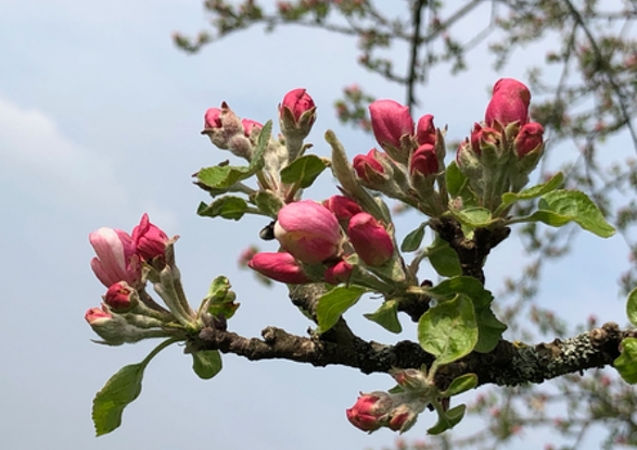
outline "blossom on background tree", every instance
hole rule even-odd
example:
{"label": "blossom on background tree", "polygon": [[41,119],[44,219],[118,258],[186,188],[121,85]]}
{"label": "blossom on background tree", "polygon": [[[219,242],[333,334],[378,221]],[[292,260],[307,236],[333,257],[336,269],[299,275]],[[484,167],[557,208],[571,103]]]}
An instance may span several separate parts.
{"label": "blossom on background tree", "polygon": [[[428,408],[435,412],[438,420],[427,431],[435,436],[457,425],[465,415],[466,404],[451,405],[456,395],[485,384],[508,386],[540,381],[611,363],[629,383],[637,382],[637,343],[633,332],[609,323],[564,341],[524,346],[501,339],[508,323],[493,312],[494,297],[484,286],[484,266],[491,250],[506,240],[515,224],[544,224],[555,228],[571,223],[605,239],[615,232],[592,201],[581,191],[562,188],[563,176],[560,172],[539,185],[525,187],[544,152],[541,125],[529,120],[530,91],[519,81],[505,78],[497,82],[483,122],[476,123],[470,136],[461,143],[454,157],[446,154],[445,131],[434,127],[433,115],[425,115],[415,123],[407,109],[395,101],[380,100],[370,105],[372,129],[385,154],[375,151],[349,159],[333,131],[324,134],[332,150],[330,159],[309,153],[305,139],[316,120],[316,105],[304,88],[288,92],[279,107],[280,137],[273,137],[271,120],[262,126],[249,119],[240,119],[226,103],[206,111],[204,132],[215,146],[246,160],[248,165],[234,166],[226,162],[202,169],[195,175],[197,183],[213,200],[199,204],[199,216],[239,220],[248,213],[267,218],[260,236],[277,247],[267,253],[250,251],[247,266],[267,277],[288,284],[292,301],[317,328],[305,338],[271,326],[264,329],[262,339],[248,338],[228,330],[239,305],[228,279],[223,274],[213,280],[208,293],[195,309],[187,299],[175,261],[176,236],[171,239],[144,214],[132,234],[104,227],[88,236],[98,256],[91,264],[97,277],[107,288],[101,308],[91,308],[84,316],[103,344],[115,346],[151,338],[165,339],[140,363],[124,367],[95,395],[93,417],[98,436],[119,427],[125,406],[137,398],[146,366],[159,351],[174,343],[183,343],[198,377],[213,378],[222,368],[221,353],[230,353],[256,360],[276,357],[321,366],[336,364],[354,367],[365,373],[384,372],[394,377],[396,387],[362,394],[345,415],[353,425],[369,433],[383,427],[405,433]],[[393,346],[363,341],[341,316],[368,293],[383,299],[380,308],[364,316],[392,333],[402,333],[399,313],[417,323],[417,334]],[[394,218],[385,202],[388,197],[422,214],[422,224],[397,243]],[[321,201],[303,199],[304,192],[328,166],[339,183],[340,194]],[[426,260],[442,279],[436,285],[420,276],[420,267]],[[637,293],[632,292],[628,304],[629,320],[637,323]],[[422,244],[426,227],[435,237],[429,246]],[[528,204],[527,214],[515,214],[516,204]],[[158,300],[147,291],[151,284]]]}

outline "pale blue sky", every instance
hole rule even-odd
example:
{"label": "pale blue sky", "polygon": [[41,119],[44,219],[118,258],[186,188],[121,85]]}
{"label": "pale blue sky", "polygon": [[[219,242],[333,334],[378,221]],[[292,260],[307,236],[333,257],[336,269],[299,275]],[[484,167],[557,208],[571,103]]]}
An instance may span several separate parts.
{"label": "pale blue sky", "polygon": [[[357,80],[380,97],[403,99],[402,91],[361,70],[355,63],[355,41],[295,27],[267,35],[259,29],[237,34],[195,56],[187,56],[174,48],[169,37],[176,30],[193,33],[206,26],[200,1],[175,0],[88,2],[76,0],[1,0],[0,7],[0,242],[4,255],[0,263],[4,293],[0,306],[0,434],[5,449],[170,449],[194,447],[223,449],[306,450],[379,448],[394,441],[395,435],[385,429],[370,437],[348,424],[343,411],[354,403],[358,392],[392,387],[389,376],[364,376],[351,369],[332,367],[321,369],[278,361],[252,363],[232,355],[224,356],[225,369],[213,380],[202,382],[190,371],[190,361],[176,346],[159,355],[149,366],[140,398],[125,411],[123,427],[110,435],[95,439],[90,417],[92,396],[120,366],[142,360],[150,344],[110,348],[91,343],[94,336],[82,317],[86,309],[98,305],[104,290],[88,268],[92,252],[86,235],[103,225],[131,230],[145,211],[171,235],[178,233],[177,258],[191,302],[197,305],[215,275],[229,275],[242,305],[229,327],[247,336],[257,336],[265,325],[275,325],[303,335],[309,324],[286,299],[284,288],[263,289],[249,273],[235,269],[236,254],[255,241],[264,220],[250,219],[239,223],[199,218],[193,212],[206,195],[191,184],[191,173],[229,157],[200,136],[205,109],[226,100],[239,115],[261,121],[276,117],[276,106],[287,90],[305,86],[320,108],[312,139],[318,154],[328,155],[321,137],[326,128],[334,128],[352,156],[373,146],[371,138],[337,125],[331,106],[343,86]],[[623,303],[616,299],[616,281],[627,254],[619,238],[606,241],[588,235],[579,241],[572,258],[552,267],[539,300],[581,323],[594,308],[601,320],[623,321]],[[455,78],[442,71],[433,72],[430,86],[420,92],[423,113],[434,113],[437,125],[450,124],[450,136],[460,139],[483,114],[488,88],[500,75],[523,76],[523,63],[514,64],[501,74],[494,74],[478,53],[470,58],[474,71]],[[514,240],[496,251],[488,267],[489,285],[495,289],[502,276],[521,267],[519,244]],[[356,317],[377,307],[371,301],[357,306],[347,317],[362,337],[391,342],[397,338]],[[425,414],[406,438],[420,438],[435,419]],[[319,200],[335,193],[329,175],[315,191]],[[485,14],[474,16],[467,27],[479,27]],[[532,48],[519,61],[542,54]],[[413,338],[413,327],[404,320],[407,338]]]}

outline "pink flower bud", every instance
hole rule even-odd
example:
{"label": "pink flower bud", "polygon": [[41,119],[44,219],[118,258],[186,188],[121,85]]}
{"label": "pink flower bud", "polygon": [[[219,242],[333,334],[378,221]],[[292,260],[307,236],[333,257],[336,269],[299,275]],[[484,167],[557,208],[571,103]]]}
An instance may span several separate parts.
{"label": "pink flower bud", "polygon": [[353,425],[362,430],[371,432],[380,428],[386,424],[389,411],[393,405],[393,401],[389,395],[383,392],[374,392],[366,394],[361,394],[353,407],[346,410],[346,414],[348,419]]}
{"label": "pink flower bud", "polygon": [[311,281],[309,277],[304,273],[300,265],[290,253],[282,252],[274,253],[257,253],[248,263],[249,267],[265,276],[278,281],[290,284],[303,284]]}
{"label": "pink flower bud", "polygon": [[524,125],[520,130],[514,142],[515,151],[519,158],[522,158],[532,151],[539,147],[543,142],[543,127],[539,123],[531,122]]}
{"label": "pink flower bud", "polygon": [[353,166],[359,178],[370,184],[381,181],[386,171],[380,161],[382,153],[374,148],[369,151],[367,155],[356,155],[353,160]]}
{"label": "pink flower bud", "polygon": [[438,173],[439,169],[438,160],[434,146],[431,144],[427,143],[420,146],[412,155],[409,164],[409,170],[411,175],[418,173],[426,177]]}
{"label": "pink flower bud", "polygon": [[402,404],[393,409],[390,414],[390,419],[387,426],[394,431],[398,431],[402,432],[406,431],[413,426],[417,418],[417,414],[413,411],[406,404]]}
{"label": "pink flower bud", "polygon": [[327,269],[324,275],[325,281],[330,284],[335,285],[339,284],[341,282],[346,282],[348,281],[353,269],[352,265],[343,260],[341,260],[332,266]]}
{"label": "pink flower bud", "polygon": [[253,132],[254,131],[258,132],[259,131],[263,128],[262,124],[256,121],[249,119],[242,119],[241,121],[244,131],[244,135],[249,138]]}
{"label": "pink flower bud", "polygon": [[482,151],[482,146],[493,146],[498,147],[500,144],[502,133],[494,128],[488,127],[482,127],[480,124],[476,123],[470,137],[471,144],[471,148],[476,155],[481,155]]}
{"label": "pink flower bud", "polygon": [[407,106],[404,106],[393,100],[386,99],[373,101],[370,105],[369,108],[373,133],[376,139],[383,148],[387,150],[386,146],[390,146],[396,149],[400,149],[401,145],[401,137],[414,134],[414,123]]}
{"label": "pink flower bud", "polygon": [[339,224],[335,215],[322,205],[310,200],[305,200],[288,204],[279,211],[274,229],[274,233],[284,250],[290,253],[301,262],[308,264],[316,264],[337,256],[340,251],[342,238]]}
{"label": "pink flower bud", "polygon": [[493,94],[485,113],[485,121],[488,126],[492,126],[496,120],[503,128],[516,121],[523,125],[529,121],[528,112],[531,96],[529,89],[523,83],[511,78],[502,78],[495,83],[493,90]]}
{"label": "pink flower bud", "polygon": [[89,240],[97,256],[91,260],[91,267],[98,279],[107,287],[108,287],[120,281],[126,281],[130,286],[135,286],[141,281],[141,267],[135,244],[132,238],[125,232],[121,230],[104,227],[89,234]]}
{"label": "pink flower bud", "polygon": [[313,110],[315,106],[314,102],[311,96],[307,93],[305,89],[299,88],[290,91],[285,95],[279,109],[285,108],[290,111],[297,123],[305,112]]}
{"label": "pink flower bud", "polygon": [[141,258],[147,261],[151,261],[157,257],[164,257],[165,253],[166,245],[169,240],[164,231],[149,222],[148,214],[144,213],[140,221],[140,224],[133,229],[132,238],[136,246],[137,251]]}
{"label": "pink flower bud", "polygon": [[428,114],[422,116],[419,120],[416,129],[416,138],[419,145],[428,144],[435,145],[436,141],[436,130],[433,121],[433,115]]}
{"label": "pink flower bud", "polygon": [[131,310],[137,303],[138,299],[138,295],[135,289],[130,286],[125,282],[118,282],[109,287],[104,297],[104,301],[114,312],[125,312]]}
{"label": "pink flower bud", "polygon": [[350,241],[361,260],[370,266],[379,266],[390,260],[394,251],[394,246],[391,238],[385,229],[376,219],[366,212],[362,212],[352,217],[348,226],[348,234]]}
{"label": "pink flower bud", "polygon": [[333,213],[340,222],[347,222],[356,214],[362,212],[362,210],[358,203],[346,196],[335,195],[322,202],[324,207],[325,207]]}
{"label": "pink flower bud", "polygon": [[220,119],[221,114],[221,110],[218,108],[210,108],[205,112],[204,119],[204,128],[222,128],[221,117]]}
{"label": "pink flower bud", "polygon": [[90,309],[86,312],[84,317],[88,324],[92,326],[100,324],[112,319],[112,315],[106,311],[102,308],[95,307]]}

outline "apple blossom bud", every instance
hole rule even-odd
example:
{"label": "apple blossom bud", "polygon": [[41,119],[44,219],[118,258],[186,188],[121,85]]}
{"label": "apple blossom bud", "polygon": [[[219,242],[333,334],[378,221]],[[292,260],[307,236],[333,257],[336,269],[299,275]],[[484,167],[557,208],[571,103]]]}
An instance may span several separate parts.
{"label": "apple blossom bud", "polygon": [[119,282],[110,286],[103,298],[104,302],[114,311],[119,313],[129,311],[135,307],[139,300],[139,296],[136,290],[130,286],[125,282]]}
{"label": "apple blossom bud", "polygon": [[272,253],[265,252],[258,253],[248,262],[248,266],[252,269],[269,278],[289,284],[303,284],[312,281],[303,271],[300,265],[290,253],[284,252],[280,252]]}
{"label": "apple blossom bud", "polygon": [[492,97],[487,107],[485,114],[485,121],[488,126],[493,126],[496,120],[502,127],[506,127],[509,123],[518,122],[523,125],[529,121],[528,112],[531,96],[529,89],[523,83],[511,78],[502,78],[495,83]]}
{"label": "apple blossom bud", "polygon": [[370,104],[369,108],[373,133],[376,139],[384,150],[388,152],[392,158],[398,157],[400,162],[406,161],[406,155],[402,153],[401,146],[401,137],[414,134],[414,122],[409,112],[409,108],[393,100],[385,99],[375,101]]}
{"label": "apple blossom bud", "polygon": [[378,184],[384,182],[387,177],[384,166],[382,165],[380,161],[383,156],[377,149],[373,148],[365,155],[356,155],[353,160],[353,166],[359,178],[370,185]]}
{"label": "apple blossom bud", "polygon": [[[146,338],[163,337],[168,335],[164,330],[157,328],[141,328],[133,324],[127,322],[123,315],[116,314],[111,314],[108,310],[108,306],[102,304],[102,308],[91,308],[85,314],[85,319],[89,324],[94,332],[100,336],[103,340],[98,343],[116,346],[126,343],[134,343]],[[155,319],[146,318],[155,323],[151,325],[156,326],[162,324]],[[144,319],[146,316],[136,316]]]}
{"label": "apple blossom bud", "polygon": [[326,282],[333,285],[337,285],[341,282],[347,282],[353,270],[353,266],[345,261],[341,260],[326,270],[324,276]]}
{"label": "apple blossom bud", "polygon": [[125,232],[121,230],[104,227],[89,234],[89,241],[94,249],[97,256],[91,260],[91,267],[98,279],[107,287],[123,280],[132,286],[136,286],[140,283],[141,277],[141,267],[139,257],[136,253],[136,247],[132,238]]}
{"label": "apple blossom bud", "polygon": [[389,421],[387,425],[391,430],[396,431],[405,432],[415,424],[417,418],[417,414],[406,404],[400,404],[390,412],[390,417]]}
{"label": "apple blossom bud", "polygon": [[428,144],[436,145],[436,130],[433,121],[433,115],[428,114],[422,116],[419,120],[416,129],[416,139],[419,145]]}
{"label": "apple blossom bud", "polygon": [[313,112],[315,105],[311,96],[307,93],[305,89],[299,88],[298,89],[294,89],[288,92],[284,97],[280,107],[282,109],[287,109],[290,111],[296,122],[300,121],[302,115],[307,112]]}
{"label": "apple blossom bud", "polygon": [[95,307],[88,310],[85,314],[85,319],[91,326],[99,324],[112,319],[113,315],[101,308]]}
{"label": "apple blossom bud", "polygon": [[244,135],[249,138],[251,137],[253,133],[258,133],[263,128],[262,124],[256,121],[249,119],[242,119],[241,121],[244,131]]}
{"label": "apple blossom bud", "polygon": [[370,266],[380,266],[390,260],[394,251],[394,246],[391,238],[383,226],[372,216],[364,211],[352,217],[349,224],[347,233],[351,243],[359,256],[363,262]]}
{"label": "apple blossom bud", "polygon": [[275,236],[285,250],[302,262],[308,264],[319,263],[338,255],[341,247],[342,237],[339,224],[335,215],[322,205],[310,200],[305,200],[291,203],[285,206],[278,212],[277,221],[274,227]]}
{"label": "apple blossom bud", "polygon": [[412,155],[409,162],[409,171],[411,175],[418,173],[426,177],[437,174],[439,170],[438,160],[434,146],[428,142],[419,147]]}
{"label": "apple blossom bud", "polygon": [[222,128],[221,117],[220,119],[221,114],[221,110],[218,108],[210,108],[205,112],[204,119],[204,128],[208,129],[209,128]]}
{"label": "apple blossom bud", "polygon": [[165,255],[166,245],[169,240],[165,232],[150,222],[148,214],[144,212],[139,224],[133,229],[132,238],[137,248],[137,252],[144,261],[151,261],[155,258],[159,257],[163,258]]}
{"label": "apple blossom bud", "polygon": [[357,202],[346,196],[335,195],[324,201],[323,200],[322,205],[332,212],[340,222],[346,223],[356,214],[362,212],[362,209]]}
{"label": "apple blossom bud", "polygon": [[361,393],[353,407],[346,410],[346,414],[349,421],[358,428],[364,431],[372,432],[382,427],[387,423],[388,415],[393,405],[393,401],[390,395],[381,391],[374,392],[365,394]]}
{"label": "apple blossom bud", "polygon": [[524,125],[520,130],[514,142],[515,151],[518,157],[522,158],[543,144],[543,135],[544,129],[539,123],[531,122]]}
{"label": "apple blossom bud", "polygon": [[488,147],[495,148],[499,147],[502,137],[502,133],[494,128],[488,127],[482,127],[480,124],[476,123],[470,137],[471,148],[476,155],[480,156],[482,153],[482,147]]}

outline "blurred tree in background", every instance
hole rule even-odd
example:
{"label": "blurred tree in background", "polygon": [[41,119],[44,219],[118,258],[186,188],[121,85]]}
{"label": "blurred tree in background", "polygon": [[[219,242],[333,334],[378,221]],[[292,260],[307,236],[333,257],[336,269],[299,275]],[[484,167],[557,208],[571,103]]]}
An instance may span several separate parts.
{"label": "blurred tree in background", "polygon": [[[193,39],[177,33],[173,40],[185,52],[196,53],[207,45],[247,28],[263,26],[267,32],[288,24],[321,29],[355,39],[360,51],[357,63],[391,83],[396,83],[404,89],[406,106],[417,107],[422,91],[436,70],[455,73],[472,69],[465,60],[470,51],[488,49],[494,69],[503,69],[514,55],[536,45],[546,50],[544,61],[529,61],[526,79],[534,95],[531,116],[545,127],[548,144],[539,172],[540,180],[561,169],[567,177],[566,187],[580,189],[592,197],[624,239],[629,256],[619,282],[624,293],[634,288],[637,277],[637,243],[633,232],[637,219],[637,173],[636,169],[637,135],[634,120],[637,104],[637,43],[633,29],[637,16],[637,1],[555,0],[374,1],[370,0],[307,0],[270,2],[209,0],[204,2],[212,29],[199,32]],[[546,444],[545,449],[579,449],[593,441],[605,448],[637,445],[637,424],[633,415],[637,405],[636,391],[609,371],[593,370],[583,376],[569,375],[545,384],[483,390],[477,397],[470,411],[483,422],[472,435],[457,429],[435,438],[412,442],[398,441],[397,448],[418,450],[464,448],[480,449],[511,448],[511,438],[539,426],[550,431],[555,440]],[[505,280],[506,291],[499,294],[500,315],[510,327],[511,335],[527,340],[564,338],[599,325],[592,315],[588,323],[574,326],[534,302],[544,264],[567,254],[576,241],[578,228],[549,229],[531,224],[517,229],[530,262],[519,277]],[[366,131],[371,130],[366,106],[376,98],[362,86],[344,80],[343,98],[335,101],[335,111],[341,121]],[[625,135],[633,147],[601,153],[606,139],[615,135]],[[570,160],[554,157],[556,147],[577,149]],[[489,22],[471,20],[478,13],[488,10]]]}

